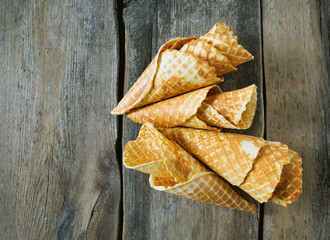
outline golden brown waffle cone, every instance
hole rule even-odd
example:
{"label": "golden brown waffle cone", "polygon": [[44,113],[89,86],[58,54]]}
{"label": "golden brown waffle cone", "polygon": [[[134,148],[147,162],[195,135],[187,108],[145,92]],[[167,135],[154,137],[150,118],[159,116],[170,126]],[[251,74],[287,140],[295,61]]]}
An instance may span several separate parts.
{"label": "golden brown waffle cone", "polygon": [[144,107],[135,109],[127,113],[127,117],[140,124],[149,123],[157,127],[162,127],[167,128],[181,125],[182,126],[214,130],[218,127],[238,129],[245,129],[250,127],[252,123],[256,108],[257,94],[255,84],[248,87],[234,91],[223,93],[221,91],[217,86],[208,87],[197,90],[169,99]]}
{"label": "golden brown waffle cone", "polygon": [[222,82],[223,78],[217,76],[237,69],[234,66],[253,59],[253,56],[246,51],[243,47],[237,44],[237,39],[230,27],[224,24],[217,23],[211,30],[209,37],[205,35],[200,38],[178,38],[170,40],[162,46],[154,59],[117,106],[111,113],[114,114],[124,114],[132,109],[153,103],[197,89]]}
{"label": "golden brown waffle cone", "polygon": [[[243,135],[227,133],[220,133],[204,130],[175,127],[175,128],[159,129],[167,138],[173,140],[195,157],[231,183],[238,186],[249,194],[255,199],[260,202],[266,202],[273,195],[272,200],[281,205],[285,205],[296,200],[301,192],[301,159],[298,154],[289,149],[285,144],[277,142],[269,142],[262,139]],[[282,171],[284,165],[285,171]],[[289,165],[290,158],[292,160]]]}
{"label": "golden brown waffle cone", "polygon": [[130,142],[125,147],[123,163],[127,167],[151,174],[150,179],[150,184],[153,188],[186,197],[196,200],[219,205],[253,213],[257,212],[255,205],[249,203],[235,192],[227,182],[217,175],[209,170],[178,145],[174,142],[169,140],[154,128],[150,125],[143,125],[140,132],[139,136],[136,141]]}
{"label": "golden brown waffle cone", "polygon": [[243,135],[227,133],[220,133],[211,131],[187,128],[174,127],[176,128],[160,128],[159,131],[163,133],[167,138],[176,142],[187,151],[214,171],[234,185],[240,185],[244,180],[247,174],[252,168],[253,162],[257,156],[260,148],[267,143],[261,138]]}
{"label": "golden brown waffle cone", "polygon": [[246,50],[240,45],[239,45],[235,39],[229,39],[225,36],[222,36],[218,34],[212,33],[209,32],[201,37],[200,39],[201,39],[211,44],[216,48],[224,55],[227,57],[230,62],[234,67],[243,63],[254,59],[254,57]]}
{"label": "golden brown waffle cone", "polygon": [[278,204],[286,207],[287,205],[292,203],[297,200],[302,192],[302,160],[300,156],[295,151],[289,150],[290,163],[285,165],[284,165],[280,181],[277,186],[271,198],[272,201]]}
{"label": "golden brown waffle cone", "polygon": [[227,58],[227,57],[222,54],[221,53],[221,52],[210,44],[205,41],[198,39],[197,40],[193,40],[183,46],[180,50],[182,52],[189,52],[193,54],[202,60],[207,60],[210,65],[215,67],[217,76],[218,76],[237,70],[234,66],[233,67]]}
{"label": "golden brown waffle cone", "polygon": [[282,172],[283,166],[290,161],[288,153],[288,149],[286,145],[282,143],[276,142],[267,142],[267,144],[261,148],[257,157],[254,162],[253,167],[242,184],[239,187],[249,194],[255,199],[261,203],[266,202],[272,195],[276,187],[280,180]]}
{"label": "golden brown waffle cone", "polygon": [[184,39],[178,38],[169,41],[163,45],[154,59],[137,81],[127,93],[117,106],[111,113],[114,114],[122,114],[134,108],[152,103],[187,92],[203,87],[215,84],[224,81],[222,77],[217,77],[215,73],[215,68],[209,65],[207,61],[203,61],[193,55],[193,54],[176,50],[181,48],[183,44],[193,39],[193,38]]}
{"label": "golden brown waffle cone", "polygon": [[183,124],[194,115],[196,114],[198,108],[205,99],[208,94],[219,93],[222,91],[216,86],[212,86],[200,89],[169,99],[160,102],[144,107],[132,110],[131,112],[127,113],[127,117],[134,121],[142,124],[146,123],[150,123],[157,127],[171,127]]}

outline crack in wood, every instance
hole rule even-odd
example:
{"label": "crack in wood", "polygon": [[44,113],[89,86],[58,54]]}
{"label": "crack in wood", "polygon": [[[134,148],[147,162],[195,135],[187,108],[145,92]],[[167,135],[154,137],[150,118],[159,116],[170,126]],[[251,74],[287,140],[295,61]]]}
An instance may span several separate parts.
{"label": "crack in wood", "polygon": [[[124,10],[123,0],[117,0],[117,23],[119,42],[119,61],[118,70],[117,93],[117,103],[122,99],[124,93],[125,71],[125,54],[126,56],[125,47],[126,43],[125,38],[125,29],[123,17],[123,8]],[[117,139],[115,145],[117,160],[119,169],[120,177],[120,198],[118,220],[118,228],[117,239],[122,239],[123,233],[123,185],[122,162],[122,147],[123,125],[123,116],[119,115],[121,116],[117,116]]]}
{"label": "crack in wood", "polygon": [[101,192],[99,192],[95,201],[92,207],[91,212],[86,228],[85,232],[87,232],[90,224],[93,217],[95,208],[98,202],[101,195]]}
{"label": "crack in wood", "polygon": [[[261,77],[262,89],[263,107],[264,111],[263,112],[263,126],[262,135],[264,139],[267,139],[266,132],[266,121],[267,115],[266,117],[267,108],[266,110],[267,105],[266,90],[266,85],[264,69],[264,62],[263,41],[263,17],[262,4],[262,0],[259,1],[260,27],[260,43],[261,61],[260,59],[261,65]],[[258,203],[258,240],[263,240],[263,236],[264,226],[263,227],[264,219],[264,211],[265,205],[263,204]]]}

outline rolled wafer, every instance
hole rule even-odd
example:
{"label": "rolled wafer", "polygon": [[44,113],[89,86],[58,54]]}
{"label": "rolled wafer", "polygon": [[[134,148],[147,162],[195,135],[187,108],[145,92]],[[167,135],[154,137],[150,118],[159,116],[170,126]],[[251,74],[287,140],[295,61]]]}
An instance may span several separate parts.
{"label": "rolled wafer", "polygon": [[232,184],[238,186],[243,182],[247,174],[252,168],[253,163],[258,154],[259,150],[267,143],[261,138],[229,133],[220,133],[212,131],[208,131],[188,128],[177,127],[173,128],[159,128],[160,131],[168,138],[176,142],[187,151],[207,166]]}
{"label": "rolled wafer", "polygon": [[272,201],[280,205],[287,207],[287,205],[292,203],[297,200],[302,192],[302,158],[294,151],[289,149],[289,153],[290,163],[285,165],[284,165],[280,181],[277,186],[271,198]]}
{"label": "rolled wafer", "polygon": [[254,160],[253,167],[246,177],[243,183],[239,187],[249,194],[255,199],[261,203],[266,202],[272,195],[276,187],[280,180],[282,172],[283,165],[288,164],[290,160],[288,153],[288,148],[285,144],[277,142],[267,142],[266,145],[261,148],[256,159]]}
{"label": "rolled wafer", "polygon": [[199,38],[178,38],[170,40],[162,46],[154,59],[117,106],[111,113],[119,115],[126,113],[135,108],[147,105],[153,103],[197,89],[219,83],[223,81],[222,74],[235,70],[234,64],[237,65],[241,62],[252,60],[253,56],[246,51],[242,46],[238,45],[233,34],[233,30],[223,24],[218,28],[217,23],[210,33],[222,39],[227,39],[231,45],[222,40],[223,46],[219,48],[218,40],[213,42],[209,39],[204,37]]}
{"label": "rolled wafer", "polygon": [[126,167],[147,173],[151,175],[149,179],[150,185],[155,189],[164,191],[196,200],[244,211],[256,213],[257,209],[255,205],[249,203],[244,199],[238,195],[226,181],[203,165],[177,144],[169,140],[152,126],[148,124],[142,126],[140,133],[136,141],[129,142],[125,147],[123,163]]}
{"label": "rolled wafer", "polygon": [[[299,164],[299,155],[289,149],[285,144],[277,142],[270,142],[260,138],[237,134],[216,132],[189,128],[175,127],[173,128],[160,128],[159,131],[163,133],[167,138],[176,142],[193,156],[195,157],[232,184],[238,186],[249,194],[255,199],[261,203],[266,202],[272,197],[273,201],[282,205],[285,205],[296,200],[301,192],[301,167]],[[295,171],[291,171],[294,167]],[[289,166],[290,159],[292,160]]]}
{"label": "rolled wafer", "polygon": [[214,130],[218,128],[246,129],[251,126],[255,114],[257,99],[257,93],[255,84],[238,90],[222,93],[218,86],[212,86],[196,90],[182,95],[140,108],[135,109],[127,113],[127,117],[134,121],[142,124],[149,123],[157,127],[161,127],[165,128],[177,126],[182,126]]}

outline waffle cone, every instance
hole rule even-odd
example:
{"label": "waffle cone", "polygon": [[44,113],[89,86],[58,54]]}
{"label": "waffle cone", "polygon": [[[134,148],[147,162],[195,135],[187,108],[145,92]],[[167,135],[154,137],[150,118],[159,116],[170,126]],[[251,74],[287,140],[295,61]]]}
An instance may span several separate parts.
{"label": "waffle cone", "polygon": [[246,51],[243,47],[237,44],[237,38],[228,25],[218,23],[211,29],[210,36],[205,35],[200,38],[178,38],[170,40],[161,47],[158,53],[150,64],[116,107],[111,113],[119,115],[126,113],[135,108],[147,105],[194,90],[222,82],[224,77],[219,76],[237,69],[234,67],[239,64],[253,59],[253,56]]}
{"label": "waffle cone", "polygon": [[244,180],[248,172],[252,169],[253,161],[257,156],[260,148],[267,143],[261,138],[254,137],[243,135],[227,133],[222,133],[210,131],[188,128],[181,128],[177,127],[175,128],[163,128],[159,129],[167,138],[176,142],[187,151],[215,172],[224,178],[233,185],[240,185]]}
{"label": "waffle cone", "polygon": [[152,103],[203,87],[215,84],[224,81],[222,77],[216,77],[215,68],[209,65],[207,61],[203,61],[196,57],[191,53],[178,51],[184,44],[192,40],[194,38],[178,39],[173,39],[163,45],[156,56],[151,63],[120,102],[116,108],[110,113],[115,114],[122,114],[134,108],[146,105]]}
{"label": "waffle cone", "polygon": [[269,142],[259,138],[243,135],[227,133],[222,133],[196,129],[183,128],[175,127],[177,128],[158,129],[169,139],[176,142],[187,151],[232,184],[238,186],[252,196],[253,198],[262,203],[268,201],[271,197],[274,202],[284,205],[291,203],[296,200],[301,192],[301,159],[298,154],[289,149],[285,144],[277,142]]}
{"label": "waffle cone", "polygon": [[[213,94],[221,92],[220,88],[216,86],[211,86],[204,88],[200,89],[169,99],[160,102],[144,107],[132,110],[131,112],[127,113],[127,117],[134,121],[142,124],[146,123],[150,123],[154,126],[159,127],[172,127],[177,126],[183,124],[193,116],[197,113],[197,110],[205,99],[208,94]],[[200,126],[201,123],[196,123]],[[196,120],[194,124],[198,121]]]}
{"label": "waffle cone", "polygon": [[302,160],[300,156],[295,151],[289,150],[290,163],[285,165],[284,165],[280,181],[277,186],[271,198],[272,201],[280,205],[287,207],[287,205],[292,203],[297,200],[302,192]]}
{"label": "waffle cone", "polygon": [[216,86],[207,87],[197,90],[169,99],[144,107],[135,109],[127,113],[127,117],[134,121],[142,124],[147,123],[151,123],[153,126],[167,128],[177,126],[182,126],[212,130],[216,130],[216,127],[221,128],[245,129],[250,127],[252,123],[256,108],[257,94],[255,84],[248,87],[234,91],[222,93],[220,89]]}
{"label": "waffle cone", "polygon": [[123,161],[125,166],[130,168],[150,174],[150,184],[153,188],[186,197],[196,200],[254,213],[257,211],[255,205],[249,203],[235,192],[228,183],[216,174],[209,170],[187,152],[174,142],[169,140],[149,124],[142,126],[139,136],[136,141],[129,142],[125,148]]}

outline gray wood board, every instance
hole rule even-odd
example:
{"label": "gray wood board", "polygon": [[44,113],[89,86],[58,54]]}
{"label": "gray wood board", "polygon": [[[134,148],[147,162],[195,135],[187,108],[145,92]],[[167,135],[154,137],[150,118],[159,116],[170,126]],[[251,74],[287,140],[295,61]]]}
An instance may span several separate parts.
{"label": "gray wood board", "polygon": [[0,8],[0,80],[1,84],[0,93],[0,233],[0,239],[52,239],[115,238],[118,234],[118,224],[120,197],[120,175],[116,158],[115,144],[117,136],[116,117],[110,116],[109,109],[115,107],[117,94],[118,56],[118,39],[113,1],[1,1]]}
{"label": "gray wood board", "polygon": [[[235,29],[239,38],[239,42],[255,56],[255,60],[240,66],[237,72],[225,75],[225,82],[220,85],[223,90],[232,90],[247,86],[254,83],[258,86],[259,95],[258,110],[253,126],[250,130],[241,132],[257,136],[263,136],[263,110],[262,87],[261,46],[260,38],[261,30],[259,1],[214,1],[208,2],[200,1],[130,1],[124,4],[124,21],[126,29],[126,70],[124,91],[127,92],[156,54],[160,46],[166,41],[175,37],[199,36],[205,33],[217,22],[225,22]],[[147,175],[133,170],[123,169],[124,212],[123,227],[123,239],[258,239],[258,220],[256,215],[233,210],[198,202],[162,192],[152,190],[149,184]],[[141,126],[134,123],[124,117],[123,124],[123,147],[128,141],[135,140]]]}
{"label": "gray wood board", "polygon": [[[329,65],[329,51],[328,18],[323,16],[328,16],[329,3],[321,0],[321,5],[316,1],[271,1],[267,0],[262,2],[263,22],[264,57],[266,96],[267,101],[266,110],[266,135],[269,140],[282,141],[301,155],[303,159],[303,193],[296,202],[287,208],[271,204],[265,205],[264,224],[264,239],[328,239],[330,234],[329,227],[330,191],[329,184],[330,180],[328,143],[329,139],[329,81],[328,77]],[[323,31],[323,39],[320,35]]]}

